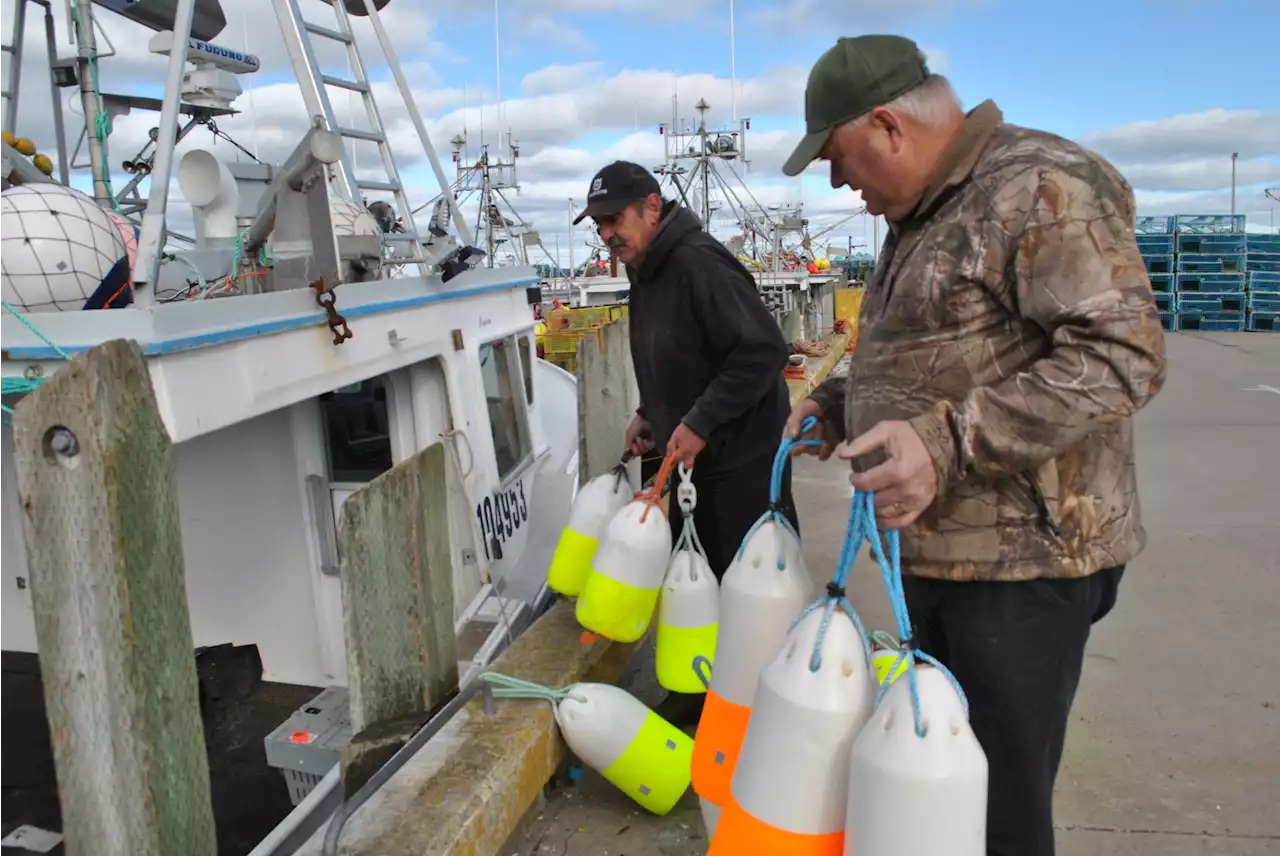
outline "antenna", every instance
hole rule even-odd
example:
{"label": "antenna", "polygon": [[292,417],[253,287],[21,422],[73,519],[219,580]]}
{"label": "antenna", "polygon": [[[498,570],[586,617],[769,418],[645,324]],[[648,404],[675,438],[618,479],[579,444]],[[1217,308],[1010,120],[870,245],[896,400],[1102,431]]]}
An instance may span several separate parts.
{"label": "antenna", "polygon": [[730,0],[729,5],[730,40],[731,80],[731,90],[732,120],[735,124],[738,118],[737,111],[736,66],[735,34],[734,25],[734,0]]}
{"label": "antenna", "polygon": [[499,129],[499,143],[501,139],[502,114],[501,80],[500,59],[499,4],[499,0],[494,0],[494,8],[495,18],[494,23],[495,45],[495,66],[497,113],[497,125]]}

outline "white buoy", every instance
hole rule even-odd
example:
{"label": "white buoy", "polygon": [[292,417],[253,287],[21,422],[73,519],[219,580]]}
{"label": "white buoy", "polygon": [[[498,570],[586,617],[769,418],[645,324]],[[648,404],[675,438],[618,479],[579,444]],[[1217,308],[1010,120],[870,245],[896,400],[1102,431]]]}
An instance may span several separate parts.
{"label": "white buoy", "polygon": [[928,664],[915,667],[924,737],[916,735],[909,676],[897,677],[852,745],[844,856],[985,856],[988,779],[988,761],[966,717],[964,706],[947,676]]}
{"label": "white buoy", "polygon": [[575,597],[579,595],[602,537],[611,518],[631,500],[633,492],[625,470],[620,467],[590,479],[578,492],[571,507],[568,521],[562,532],[548,570],[548,586],[565,597]]}
{"label": "white buoy", "polygon": [[582,626],[611,640],[627,643],[636,641],[644,635],[654,614],[672,546],[669,523],[662,509],[651,498],[643,497],[629,502],[610,520],[604,537],[592,560],[576,605],[576,616]]}
{"label": "white buoy", "polygon": [[593,768],[647,810],[658,815],[668,814],[689,787],[692,739],[662,718],[626,691],[611,685],[595,683],[581,683],[570,686],[556,708],[556,719],[562,734],[571,751],[585,764]]}
{"label": "white buoy", "polygon": [[706,692],[706,688],[692,666],[700,657],[713,664],[717,645],[719,604],[719,586],[706,559],[698,552],[691,550],[678,550],[673,554],[663,585],[659,605],[655,652],[655,670],[660,685],[669,691],[689,694]]}
{"label": "white buoy", "polygon": [[792,621],[814,597],[815,587],[803,559],[798,538],[774,511],[749,534],[720,581],[720,612],[716,663],[696,734],[693,761],[693,786],[699,797],[716,808],[723,808],[728,800],[732,778],[746,732],[760,673],[778,651]]}
{"label": "white buoy", "polygon": [[698,536],[694,516],[697,492],[688,470],[682,462],[678,468],[681,482],[675,493],[678,507],[683,517],[683,527],[666,572],[659,604],[655,651],[655,670],[660,686],[672,692],[692,694],[705,692],[716,649],[719,617],[719,584],[712,571]]}
{"label": "white buoy", "polygon": [[733,777],[729,802],[724,806],[708,856],[753,853],[784,853],[790,856],[838,856],[843,852],[851,746],[874,707],[876,686],[864,637],[848,613],[829,600],[809,611],[787,635],[779,651],[760,676],[746,735]]}

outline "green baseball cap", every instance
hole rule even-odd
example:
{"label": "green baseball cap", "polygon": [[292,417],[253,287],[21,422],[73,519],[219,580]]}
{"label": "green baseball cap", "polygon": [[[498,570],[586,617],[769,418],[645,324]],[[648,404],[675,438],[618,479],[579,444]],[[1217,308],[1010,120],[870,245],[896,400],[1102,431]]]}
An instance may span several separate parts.
{"label": "green baseball cap", "polygon": [[930,74],[922,52],[914,41],[904,37],[889,35],[867,35],[842,38],[815,63],[809,75],[805,96],[806,134],[783,166],[783,173],[789,176],[796,176],[817,158],[834,128],[891,101],[924,82]]}

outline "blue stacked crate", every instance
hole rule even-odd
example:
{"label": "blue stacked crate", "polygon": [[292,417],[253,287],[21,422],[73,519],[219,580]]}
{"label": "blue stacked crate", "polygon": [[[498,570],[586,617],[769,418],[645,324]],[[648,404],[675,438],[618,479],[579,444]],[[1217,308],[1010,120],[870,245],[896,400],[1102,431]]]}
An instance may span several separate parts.
{"label": "blue stacked crate", "polygon": [[1173,304],[1176,315],[1176,329],[1190,330],[1240,331],[1245,328],[1248,299],[1246,288],[1247,251],[1244,215],[1177,215],[1173,220],[1173,245],[1174,259]]}
{"label": "blue stacked crate", "polygon": [[1247,306],[1246,329],[1252,331],[1280,332],[1280,234],[1251,234],[1246,236],[1246,288]]}
{"label": "blue stacked crate", "polygon": [[1175,297],[1174,293],[1175,259],[1174,250],[1175,246],[1174,217],[1138,217],[1136,224],[1137,243],[1141,251],[1163,325],[1166,330],[1176,330]]}

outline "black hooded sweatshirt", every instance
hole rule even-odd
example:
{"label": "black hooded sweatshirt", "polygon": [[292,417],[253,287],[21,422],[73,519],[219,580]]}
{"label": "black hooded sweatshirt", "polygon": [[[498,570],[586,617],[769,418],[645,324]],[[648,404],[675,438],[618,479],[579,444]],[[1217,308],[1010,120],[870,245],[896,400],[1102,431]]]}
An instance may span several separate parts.
{"label": "black hooded sweatshirt", "polygon": [[783,374],[789,352],[779,327],[763,303],[752,276],[725,246],[704,230],[697,216],[672,200],[664,204],[662,222],[636,268],[629,267],[631,349],[640,397],[638,412],[648,420],[656,446],[663,450],[672,432],[681,422],[708,443],[695,461],[696,469],[705,476],[776,451],[791,406]]}

